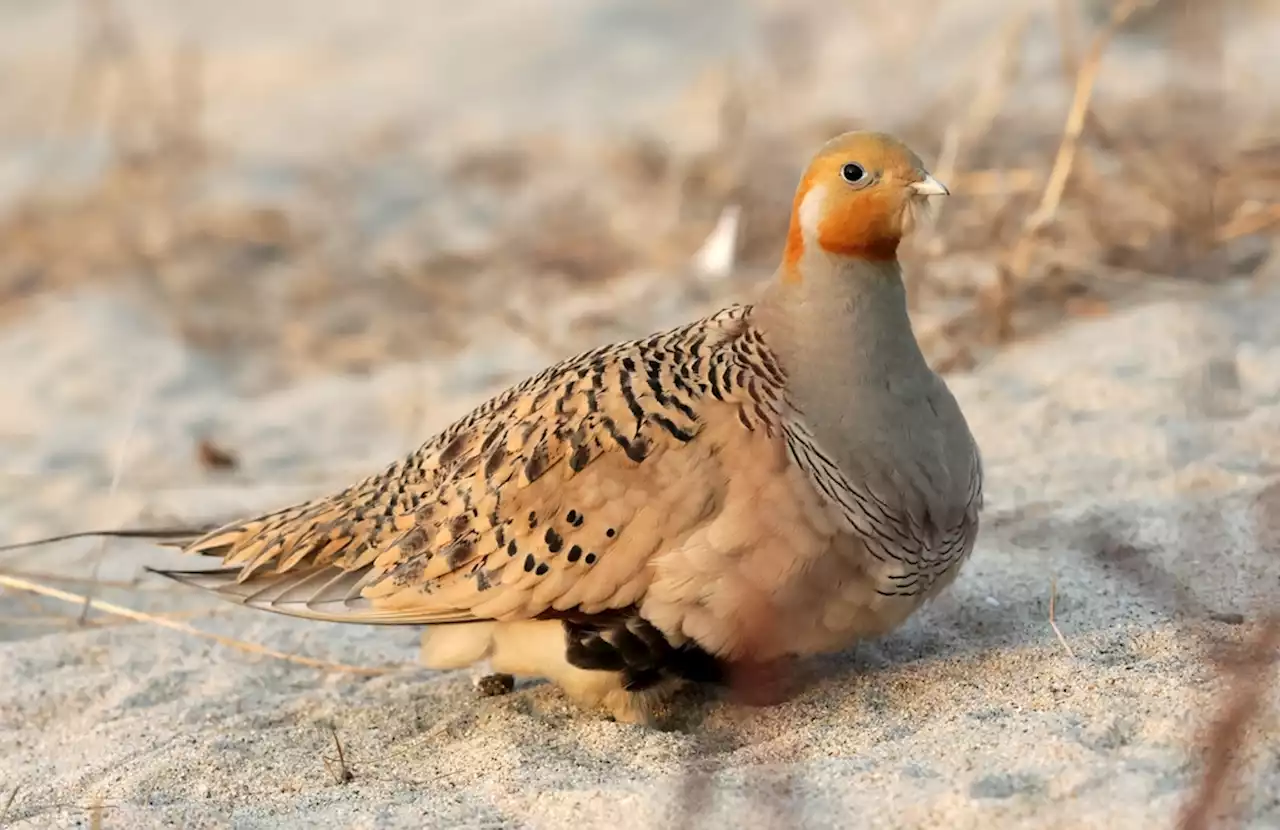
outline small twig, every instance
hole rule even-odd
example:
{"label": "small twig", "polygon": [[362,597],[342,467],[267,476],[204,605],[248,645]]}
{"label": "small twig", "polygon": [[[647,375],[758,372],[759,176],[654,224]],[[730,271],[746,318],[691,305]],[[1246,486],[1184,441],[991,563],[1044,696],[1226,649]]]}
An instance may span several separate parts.
{"label": "small twig", "polygon": [[1056,576],[1051,581],[1051,591],[1049,599],[1048,616],[1050,625],[1067,654],[1071,659],[1075,659],[1075,655],[1056,622],[1055,616],[1056,598]]}
{"label": "small twig", "polygon": [[325,767],[337,784],[344,784],[354,780],[354,775],[345,760],[344,750],[334,727],[330,724],[329,729],[337,754],[337,759],[326,756],[322,756]]}
{"label": "small twig", "polygon": [[91,608],[107,613],[155,625],[210,640],[244,652],[261,655],[324,670],[368,676],[375,676],[389,673],[395,669],[388,667],[362,667],[322,660],[279,651],[247,642],[201,630],[189,625],[160,616],[143,612],[10,576],[0,574],[0,585],[37,594],[75,604],[87,603]]}
{"label": "small twig", "polygon": [[216,443],[210,437],[203,437],[196,443],[196,457],[203,468],[214,471],[234,471],[239,465],[239,460],[236,454],[229,449]]}
{"label": "small twig", "polygon": [[1012,337],[1012,305],[1011,296],[1030,270],[1032,254],[1037,236],[1055,218],[1074,165],[1103,56],[1113,37],[1131,16],[1141,8],[1157,4],[1160,0],[1120,0],[1113,9],[1109,22],[1094,38],[1086,55],[1077,70],[1074,94],[1055,159],[1038,207],[1025,221],[1022,232],[1012,251],[1007,267],[1001,269],[993,305],[997,321],[997,334],[1000,341]]}
{"label": "small twig", "polygon": [[7,798],[3,807],[0,811],[0,825],[2,825],[7,817],[20,789],[20,785],[15,785],[8,798]]}
{"label": "small twig", "polygon": [[1092,98],[1102,59],[1111,40],[1132,14],[1144,6],[1153,5],[1160,0],[1122,0],[1113,9],[1109,23],[1095,37],[1077,73],[1073,98],[1057,153],[1039,207],[1026,221],[1026,235],[1034,234],[1048,224],[1056,214],[1072,170]]}

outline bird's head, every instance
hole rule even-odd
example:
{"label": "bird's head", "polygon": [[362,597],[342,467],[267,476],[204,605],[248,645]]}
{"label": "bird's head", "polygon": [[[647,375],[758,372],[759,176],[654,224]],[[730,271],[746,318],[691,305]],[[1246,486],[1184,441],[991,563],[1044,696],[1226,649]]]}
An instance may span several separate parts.
{"label": "bird's head", "polygon": [[854,131],[830,139],[814,156],[797,187],[784,256],[784,270],[789,278],[799,279],[801,263],[807,252],[821,251],[831,256],[880,261],[894,259],[901,239],[912,229],[916,211],[928,196],[948,195],[949,191],[926,171],[919,157],[897,139],[883,133]]}

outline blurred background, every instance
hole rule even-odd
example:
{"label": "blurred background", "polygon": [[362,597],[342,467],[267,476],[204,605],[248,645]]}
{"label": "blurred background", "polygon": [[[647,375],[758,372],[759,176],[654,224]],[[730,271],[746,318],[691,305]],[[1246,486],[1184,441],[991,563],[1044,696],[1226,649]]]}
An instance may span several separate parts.
{"label": "blurred background", "polygon": [[[886,129],[903,137],[953,191],[904,251],[918,333],[936,368],[969,372],[1010,341],[1041,336],[1071,319],[1232,281],[1274,282],[1280,206],[1280,74],[1274,72],[1280,5],[1272,0],[1121,2],[1098,0],[901,0],[892,4],[825,0],[556,0],[544,2],[149,0],[0,0],[0,360],[6,388],[0,423],[0,541],[143,521],[214,519],[321,492],[378,468],[500,388],[571,352],[671,325],[750,295],[775,269],[798,173],[818,144],[846,128]],[[137,577],[130,561],[116,577]]]}

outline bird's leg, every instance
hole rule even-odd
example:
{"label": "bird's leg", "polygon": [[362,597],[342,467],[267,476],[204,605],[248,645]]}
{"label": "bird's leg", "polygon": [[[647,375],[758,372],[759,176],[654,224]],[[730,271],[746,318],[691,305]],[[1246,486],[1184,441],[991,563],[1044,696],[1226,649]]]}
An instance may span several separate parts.
{"label": "bird's leg", "polygon": [[431,626],[423,635],[420,663],[429,668],[444,670],[480,665],[482,673],[475,685],[485,695],[509,692],[516,676],[546,679],[561,687],[566,695],[585,708],[602,708],[620,722],[652,725],[654,710],[675,685],[670,679],[641,672],[611,669],[603,665],[576,665],[569,657],[570,638],[560,620],[532,620],[505,623],[491,622]]}
{"label": "bird's leg", "polygon": [[495,629],[489,659],[494,670],[517,676],[544,677],[561,687],[566,695],[585,708],[603,708],[618,722],[653,725],[655,708],[669,694],[674,684],[665,678],[642,678],[639,684],[626,671],[604,666],[590,667],[575,664],[568,646],[574,640],[567,632],[565,624],[558,620],[539,620],[501,624]]}
{"label": "bird's leg", "polygon": [[473,673],[473,683],[478,693],[484,697],[493,697],[506,695],[513,691],[515,682],[514,675],[493,671],[491,661],[487,659],[480,663]]}

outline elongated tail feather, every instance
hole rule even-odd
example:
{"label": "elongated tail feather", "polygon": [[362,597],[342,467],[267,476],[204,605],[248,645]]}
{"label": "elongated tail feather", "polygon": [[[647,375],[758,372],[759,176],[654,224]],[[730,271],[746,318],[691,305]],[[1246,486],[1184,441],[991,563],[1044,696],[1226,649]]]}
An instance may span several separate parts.
{"label": "elongated tail feather", "polygon": [[106,538],[122,538],[148,540],[165,547],[185,548],[200,537],[221,526],[216,524],[193,527],[145,529],[123,529],[78,531],[22,542],[0,545],[0,553],[4,553],[76,539],[93,537]]}

